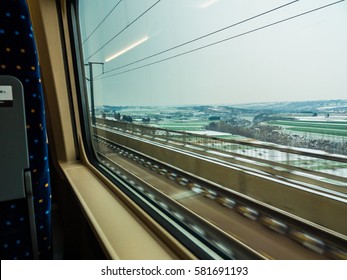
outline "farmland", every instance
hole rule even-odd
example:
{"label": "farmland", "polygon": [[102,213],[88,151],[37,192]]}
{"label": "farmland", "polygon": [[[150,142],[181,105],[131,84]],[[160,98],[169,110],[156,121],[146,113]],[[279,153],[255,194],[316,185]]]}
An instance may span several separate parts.
{"label": "farmland", "polygon": [[236,106],[222,105],[162,106],[164,107],[148,106],[137,107],[133,106],[118,107],[114,106],[105,106],[97,108],[96,115],[110,119],[117,118],[122,121],[154,127],[176,131],[207,135],[220,138],[253,141],[269,142],[281,145],[310,149],[321,150],[331,153],[346,154],[347,130],[347,101],[341,100],[332,100],[330,101],[316,101],[285,103],[248,104]]}
{"label": "farmland", "polygon": [[184,120],[166,119],[157,122],[156,125],[157,126],[161,128],[172,130],[185,131],[200,131],[205,129],[205,127],[209,122],[210,121],[198,119]]}
{"label": "farmland", "polygon": [[347,121],[327,121],[323,122],[317,121],[307,121],[297,120],[289,121],[278,120],[274,121],[269,121],[268,124],[273,125],[280,126],[287,130],[294,132],[313,133],[318,135],[316,136],[323,135],[338,136],[347,137]]}
{"label": "farmland", "polygon": [[[312,113],[316,108],[309,112],[303,110],[294,112],[281,107],[281,111],[261,108],[254,107],[250,109],[225,106],[145,107],[108,107],[98,108],[97,115],[109,119],[115,119],[118,113],[120,121],[127,122],[131,116],[131,123],[176,131],[178,135],[172,134],[172,137],[183,137],[180,133],[188,132],[196,134],[196,138],[191,135],[183,140],[197,144],[202,143],[210,147],[212,151],[219,150],[223,153],[227,151],[265,160],[279,162],[306,169],[314,170],[345,177],[347,170],[345,163],[307,158],[300,156],[285,154],[273,150],[259,149],[244,145],[237,145],[223,141],[219,142],[212,139],[230,139],[250,142],[269,143],[313,151],[342,155],[347,155],[347,103],[343,103],[344,107],[333,108],[328,111],[316,111],[319,113]],[[206,135],[212,137],[209,141],[200,139],[198,135]],[[317,102],[316,107],[322,103]],[[299,108],[297,103],[294,108]]]}

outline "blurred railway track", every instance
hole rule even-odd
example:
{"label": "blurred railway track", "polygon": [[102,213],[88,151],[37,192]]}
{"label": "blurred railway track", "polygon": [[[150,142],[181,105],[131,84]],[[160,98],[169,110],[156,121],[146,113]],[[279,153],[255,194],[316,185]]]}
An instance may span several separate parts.
{"label": "blurred railway track", "polygon": [[[233,248],[228,248],[227,242],[220,243],[204,230],[204,223],[209,224],[211,228],[226,235],[246,248],[251,248],[264,258],[277,259],[347,259],[347,244],[345,236],[337,234],[320,226],[295,216],[212,182],[196,176],[122,146],[102,137],[94,135],[95,140],[98,144],[99,156],[101,160],[112,172],[152,200],[166,210],[171,210],[171,214],[184,224],[191,225],[190,229],[198,235],[207,236],[217,244],[222,249],[233,252]],[[191,217],[187,224],[187,211]],[[203,219],[204,222],[191,222]],[[182,206],[185,212],[180,214]],[[231,254],[235,257],[235,253]]]}

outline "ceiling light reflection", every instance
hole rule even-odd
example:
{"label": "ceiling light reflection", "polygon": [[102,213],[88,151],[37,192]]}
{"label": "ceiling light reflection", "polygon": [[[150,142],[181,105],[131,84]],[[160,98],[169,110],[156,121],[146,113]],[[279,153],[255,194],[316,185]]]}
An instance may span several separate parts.
{"label": "ceiling light reflection", "polygon": [[206,8],[214,4],[220,0],[209,0],[207,1],[203,4],[199,7],[201,8]]}
{"label": "ceiling light reflection", "polygon": [[105,62],[108,62],[123,54],[128,51],[134,48],[139,45],[148,40],[148,36],[147,35],[141,39],[130,45],[124,49],[106,58],[105,57]]}

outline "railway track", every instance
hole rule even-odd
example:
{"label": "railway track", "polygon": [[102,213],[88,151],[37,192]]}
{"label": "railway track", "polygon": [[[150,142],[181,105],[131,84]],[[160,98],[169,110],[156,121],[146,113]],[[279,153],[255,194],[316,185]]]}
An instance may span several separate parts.
{"label": "railway track", "polygon": [[[125,182],[133,187],[148,199],[167,211],[180,222],[186,226],[195,234],[203,239],[212,240],[212,244],[224,252],[227,258],[245,258],[244,251],[253,252],[253,257],[281,259],[347,259],[347,243],[344,237],[334,235],[318,226],[238,193],[219,185],[193,175],[122,146],[100,136],[94,136],[94,140],[99,144],[99,156],[105,166]],[[229,245],[228,237],[233,240],[232,244],[242,248],[235,251],[234,247]],[[268,244],[263,248],[253,249],[256,244]],[[216,239],[216,232],[223,237]],[[243,233],[235,228],[244,228]],[[210,230],[205,230],[207,223]],[[273,242],[278,239],[277,245]]]}

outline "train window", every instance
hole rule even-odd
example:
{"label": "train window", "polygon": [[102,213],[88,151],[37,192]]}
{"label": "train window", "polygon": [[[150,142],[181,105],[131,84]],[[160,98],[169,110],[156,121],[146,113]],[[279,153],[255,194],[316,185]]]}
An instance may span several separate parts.
{"label": "train window", "polygon": [[80,74],[85,90],[85,111],[91,146],[99,165],[122,186],[124,191],[201,258],[264,258],[293,259],[347,258],[346,243],[347,227],[342,214],[346,209],[347,163],[347,109],[345,76],[347,61],[347,6],[345,1],[320,0],[316,1],[240,1],[219,0],[139,1],[123,0],[103,1],[79,0],[77,16],[82,62]]}

